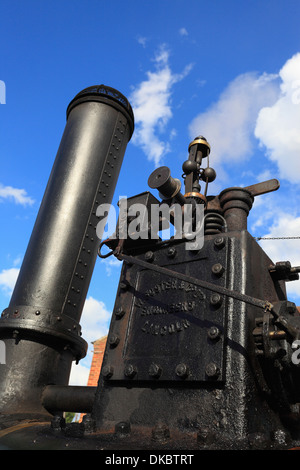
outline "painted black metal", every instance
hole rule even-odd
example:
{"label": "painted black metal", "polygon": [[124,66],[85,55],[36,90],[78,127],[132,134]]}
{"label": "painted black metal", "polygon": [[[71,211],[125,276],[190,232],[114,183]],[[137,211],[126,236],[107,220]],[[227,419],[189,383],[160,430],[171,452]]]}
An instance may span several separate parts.
{"label": "painted black metal", "polygon": [[[228,256],[227,239],[225,239],[224,249],[214,250],[214,240],[207,241],[204,248],[196,254],[186,250],[184,242],[176,246],[171,255],[169,246],[154,251],[152,264],[143,262],[144,255],[126,257],[126,272],[124,278],[128,284],[126,291],[121,289],[116,309],[121,308],[127,313],[120,318],[116,315],[111,328],[113,338],[117,337],[121,340],[115,345],[110,338],[109,361],[105,366],[114,371],[109,381],[129,381],[124,372],[131,363],[137,373],[132,377],[133,381],[153,381],[151,368],[155,363],[161,368],[160,381],[181,381],[183,376],[175,369],[182,364],[188,364],[186,381],[203,382],[212,378],[206,372],[206,367],[210,362],[218,365],[217,381],[224,381],[223,366],[223,358],[226,300],[222,294],[219,309],[213,301],[213,292],[197,285],[189,280],[197,278],[200,265],[203,276],[211,278],[216,287],[223,287],[226,283]],[[220,332],[219,342],[207,341],[208,330],[216,326]],[[212,270],[218,261],[226,269],[223,275],[214,274]],[[189,277],[184,275],[187,265],[189,265]]]}
{"label": "painted black metal", "polygon": [[[267,386],[256,356],[252,332],[256,325],[255,320],[263,314],[263,302],[244,302],[252,297],[266,298],[275,303],[285,299],[285,294],[273,280],[268,271],[270,260],[249,233],[244,231],[221,234],[224,242],[220,244],[220,235],[206,237],[203,249],[196,253],[185,249],[185,243],[176,246],[176,255],[171,258],[168,246],[153,251],[152,268],[143,263],[144,254],[135,254],[137,263],[131,262],[133,256],[126,257],[122,272],[97,393],[92,415],[98,429],[104,432],[121,422],[129,423],[132,430],[139,430],[141,436],[149,436],[158,424],[162,423],[168,428],[170,445],[173,436],[190,434],[191,447],[218,449],[227,448],[251,448],[253,440],[257,446],[276,446],[271,437],[282,428],[279,411],[268,401],[272,393]],[[244,299],[215,294],[211,290],[212,285],[224,287],[233,292],[238,291],[245,295]],[[209,289],[205,289],[205,284],[197,283],[198,278],[209,280]],[[128,446],[132,445],[129,432],[127,438]],[[223,270],[216,269],[216,265],[222,265]],[[192,283],[188,282],[190,277],[196,280]],[[180,275],[189,272],[188,278]],[[169,276],[169,270],[173,271],[174,276]]]}
{"label": "painted black metal", "polygon": [[127,100],[118,91],[102,86],[85,89],[77,95],[68,107],[66,125],[19,275],[9,306],[2,314],[0,321],[0,338],[5,341],[7,362],[0,370],[0,412],[44,412],[40,398],[42,388],[47,384],[67,385],[72,361],[85,357],[87,346],[81,335],[80,318],[97,255],[98,241],[95,229],[99,220],[95,213],[99,204],[111,202],[127,144],[132,134],[134,123],[133,113]]}
{"label": "painted black metal", "polygon": [[[298,366],[292,361],[293,341],[300,339],[300,315],[295,305],[287,299],[285,282],[298,278],[299,267],[292,267],[289,262],[272,262],[247,230],[247,217],[256,196],[279,189],[278,180],[272,180],[243,188],[227,188],[217,196],[206,196],[207,184],[216,177],[208,162],[206,169],[201,168],[202,158],[208,158],[210,147],[203,137],[196,138],[189,147],[189,158],[183,166],[187,194],[181,195],[179,181],[172,178],[167,166],[154,171],[149,179],[149,186],[159,190],[171,208],[173,202],[205,204],[205,227],[204,246],[194,249],[183,239],[162,240],[151,236],[151,208],[162,204],[150,192],[144,192],[126,200],[127,210],[136,203],[146,208],[137,226],[126,211],[121,213],[114,238],[102,241],[99,249],[95,239],[97,222],[96,211],[98,205],[111,200],[127,143],[133,131],[133,114],[127,99],[117,91],[101,85],[83,90],[70,104],[67,111],[67,124],[20,274],[9,307],[3,312],[0,322],[0,338],[6,341],[8,364],[1,365],[0,400],[0,445],[16,448],[36,434],[41,436],[44,447],[120,449],[270,449],[287,448],[300,445],[300,376]],[[123,264],[99,380],[97,387],[71,387],[67,385],[71,363],[85,355],[86,345],[81,336],[79,320],[98,251],[100,257],[115,255]],[[81,424],[67,425],[61,417],[63,410],[88,413]],[[39,420],[54,415],[52,422],[46,429],[37,422],[24,422],[24,417]],[[21,422],[21,434],[15,440],[4,437],[15,433],[14,422]],[[206,182],[205,195],[200,194],[200,179]],[[101,253],[104,246],[110,248],[108,254]],[[32,424],[31,433],[23,430]]]}
{"label": "painted black metal", "polygon": [[46,410],[53,414],[56,412],[60,412],[63,410],[66,412],[74,412],[74,410],[79,410],[83,413],[91,413],[95,397],[96,387],[90,386],[69,386],[47,385],[42,392],[42,403]]}

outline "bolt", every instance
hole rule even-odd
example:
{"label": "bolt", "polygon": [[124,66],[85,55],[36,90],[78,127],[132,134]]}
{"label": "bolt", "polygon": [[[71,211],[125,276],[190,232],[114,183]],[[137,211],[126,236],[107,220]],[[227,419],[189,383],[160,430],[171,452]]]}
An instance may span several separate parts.
{"label": "bolt", "polygon": [[120,318],[124,316],[125,312],[126,311],[121,308],[123,307],[118,307],[115,312],[116,317]]}
{"label": "bolt", "polygon": [[154,253],[151,251],[149,251],[145,253],[145,260],[149,262],[152,261],[153,261],[154,257]]}
{"label": "bolt", "polygon": [[197,440],[199,444],[203,445],[207,445],[213,443],[214,438],[214,434],[207,428],[203,427],[205,428],[200,428],[197,434]]}
{"label": "bolt", "polygon": [[224,271],[224,267],[219,263],[212,265],[212,270],[213,274],[218,275],[216,276],[220,276],[222,275]]}
{"label": "bolt", "polygon": [[225,241],[224,237],[217,237],[216,239],[215,237],[214,244],[217,248],[221,248],[225,246]]}
{"label": "bolt", "polygon": [[214,293],[214,295],[213,293],[210,299],[210,304],[214,306],[215,307],[220,307],[222,303],[222,298],[218,293]]}
{"label": "bolt", "polygon": [[217,378],[220,372],[219,368],[218,367],[215,363],[212,362],[208,364],[207,365],[205,369],[206,375],[211,378]]}
{"label": "bolt", "polygon": [[162,424],[158,424],[152,431],[152,439],[158,441],[163,441],[170,438],[170,433],[169,429],[166,425]]}
{"label": "bolt", "polygon": [[129,284],[128,281],[124,280],[126,281],[121,281],[120,284],[120,288],[125,291],[126,290],[129,288]]}
{"label": "bolt", "polygon": [[286,443],[287,436],[285,432],[281,429],[276,429],[278,430],[274,430],[271,434],[271,436],[274,442],[279,445],[285,445]]}
{"label": "bolt", "polygon": [[109,342],[110,346],[117,346],[119,343],[120,339],[118,335],[114,334],[112,334],[109,338]]}
{"label": "bolt", "polygon": [[149,372],[148,370],[149,376],[150,376],[154,378],[159,378],[162,372],[162,368],[157,364],[152,363],[149,368]]}
{"label": "bolt", "polygon": [[214,326],[210,328],[208,332],[208,335],[210,339],[218,339],[220,336],[220,332],[218,328]]}
{"label": "bolt", "polygon": [[137,371],[136,367],[134,365],[130,364],[127,364],[124,370],[124,375],[128,378],[132,378],[136,375]]}
{"label": "bolt", "polygon": [[181,363],[177,365],[175,371],[177,376],[181,378],[186,378],[189,374],[189,369],[187,365],[183,363]]}
{"label": "bolt", "polygon": [[168,257],[173,258],[174,258],[176,254],[176,249],[174,247],[170,247],[172,248],[169,248],[167,253]]}
{"label": "bolt", "polygon": [[95,421],[91,416],[90,414],[85,414],[82,419],[82,423],[84,428],[84,434],[91,434],[95,431],[95,427],[96,427]]}
{"label": "bolt", "polygon": [[66,426],[65,419],[58,415],[56,415],[52,418],[51,423],[51,428],[56,431],[62,431],[60,430]]}
{"label": "bolt", "polygon": [[35,313],[35,315],[40,315],[41,312],[38,310],[36,310]]}
{"label": "bolt", "polygon": [[120,422],[115,425],[115,433],[119,435],[120,438],[122,436],[128,434],[132,431],[131,430],[130,422],[123,421],[125,422]]}
{"label": "bolt", "polygon": [[114,370],[112,366],[109,365],[105,365],[102,369],[102,373],[103,377],[107,378],[106,379],[110,378],[113,374]]}

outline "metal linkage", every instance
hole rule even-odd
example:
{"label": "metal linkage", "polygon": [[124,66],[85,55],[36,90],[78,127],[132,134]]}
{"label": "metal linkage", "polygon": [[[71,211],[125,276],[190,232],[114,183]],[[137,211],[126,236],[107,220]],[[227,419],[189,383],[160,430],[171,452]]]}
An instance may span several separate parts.
{"label": "metal linkage", "polygon": [[160,266],[155,265],[128,255],[121,253],[118,256],[119,259],[130,263],[136,264],[144,268],[150,269],[154,271],[174,277],[182,280],[199,286],[217,293],[228,296],[247,303],[260,308],[271,311],[273,307],[272,303],[266,300],[257,299],[251,296],[246,295],[236,291],[230,290],[224,287],[213,284],[206,281],[194,278],[181,273],[176,272]]}

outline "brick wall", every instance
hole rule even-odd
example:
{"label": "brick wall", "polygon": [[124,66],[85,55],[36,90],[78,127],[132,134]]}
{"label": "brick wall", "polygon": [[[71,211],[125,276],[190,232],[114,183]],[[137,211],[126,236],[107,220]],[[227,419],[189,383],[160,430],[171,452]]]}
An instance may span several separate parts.
{"label": "brick wall", "polygon": [[[107,335],[93,342],[92,343],[94,348],[93,351],[93,356],[90,370],[89,375],[87,386],[97,386],[100,372],[103,360],[103,357],[107,339]],[[82,412],[76,420],[76,421],[81,422],[83,417],[86,414]]]}
{"label": "brick wall", "polygon": [[101,368],[106,344],[107,336],[105,336],[93,342],[92,343],[94,348],[93,351],[93,356],[90,371],[87,385],[90,386],[97,386],[98,382],[98,380]]}

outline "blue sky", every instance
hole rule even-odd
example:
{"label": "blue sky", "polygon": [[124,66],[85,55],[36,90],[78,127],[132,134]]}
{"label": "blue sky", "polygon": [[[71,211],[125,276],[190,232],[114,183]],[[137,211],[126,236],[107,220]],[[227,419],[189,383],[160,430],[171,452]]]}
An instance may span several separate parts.
{"label": "blue sky", "polygon": [[[171,168],[173,176],[181,179],[183,162],[187,157],[188,144],[196,135],[203,134],[212,146],[210,162],[217,172],[217,180],[210,185],[209,194],[216,194],[229,186],[246,186],[272,178],[278,178],[282,187],[277,192],[257,198],[249,217],[249,231],[255,236],[300,236],[300,197],[298,186],[300,179],[300,4],[298,0],[249,1],[225,0],[158,0],[147,1],[53,0],[49,2],[42,0],[0,0],[0,155],[1,161],[0,184],[0,214],[2,225],[0,236],[0,310],[8,306],[10,295],[21,264],[66,122],[66,108],[73,97],[85,87],[103,83],[119,90],[129,99],[134,109],[136,124],[134,136],[128,145],[114,199],[114,205],[121,196],[131,196],[149,189],[147,185],[148,176],[157,166],[166,165]],[[106,334],[113,307],[121,264],[111,259],[97,261],[81,322],[84,337],[89,343],[89,353],[72,372],[72,383],[86,384],[92,349],[91,342]],[[300,240],[261,241],[262,246],[274,261],[290,260],[293,265],[300,265]],[[300,305],[300,286],[298,281],[288,285],[289,298]]]}

